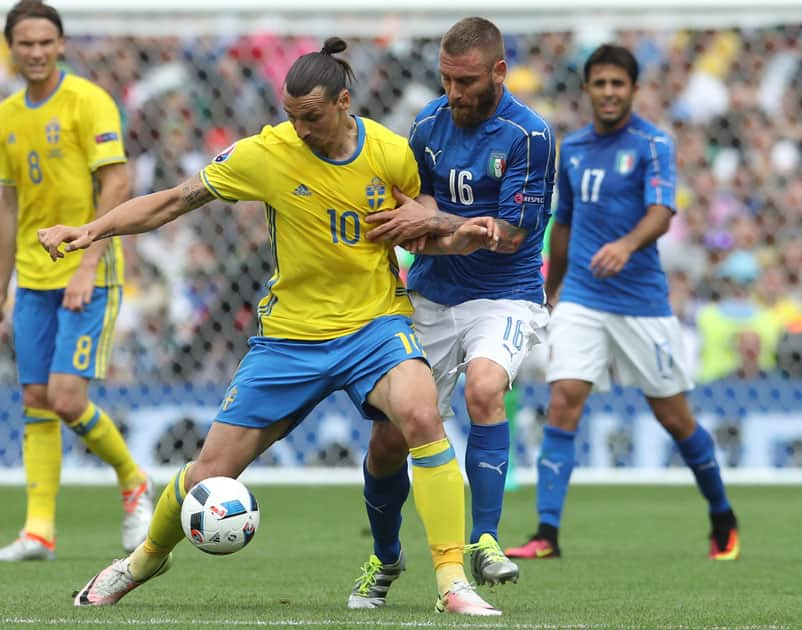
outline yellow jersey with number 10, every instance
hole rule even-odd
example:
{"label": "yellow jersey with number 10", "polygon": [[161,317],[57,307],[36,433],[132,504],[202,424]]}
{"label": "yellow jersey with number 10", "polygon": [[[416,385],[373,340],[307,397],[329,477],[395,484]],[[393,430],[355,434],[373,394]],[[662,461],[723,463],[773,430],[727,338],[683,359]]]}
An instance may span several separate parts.
{"label": "yellow jersey with number 10", "polygon": [[[70,253],[55,266],[37,240],[37,230],[57,224],[80,225],[95,219],[95,190],[93,174],[100,166],[126,161],[122,140],[120,114],[112,98],[101,88],[82,78],[62,73],[59,85],[46,100],[31,104],[24,89],[6,99],[0,105],[0,185],[16,187],[18,207],[18,222],[16,244],[16,267],[19,287],[45,290],[65,288],[80,263],[84,251]],[[119,238],[111,240],[97,269],[96,286],[118,286],[123,280],[123,259]]]}
{"label": "yellow jersey with number 10", "polygon": [[420,181],[416,162],[406,140],[369,119],[354,117],[358,131],[357,147],[352,157],[338,162],[316,155],[297,135],[290,122],[264,127],[261,134],[240,140],[219,154],[200,176],[209,191],[222,200],[263,200],[276,270],[268,282],[268,292],[259,305],[260,336],[300,340],[328,340],[352,333],[382,315],[411,315],[412,307],[398,273],[398,265],[392,246],[368,241],[365,232],[371,227],[363,221],[369,213],[396,207],[391,187],[396,186],[413,198],[420,193]]}

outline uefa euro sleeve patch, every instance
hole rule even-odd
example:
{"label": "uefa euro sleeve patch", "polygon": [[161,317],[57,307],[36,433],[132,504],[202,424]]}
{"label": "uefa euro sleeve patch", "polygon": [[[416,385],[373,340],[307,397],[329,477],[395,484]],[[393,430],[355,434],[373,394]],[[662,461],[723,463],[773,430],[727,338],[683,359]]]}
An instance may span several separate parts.
{"label": "uefa euro sleeve patch", "polygon": [[236,143],[233,143],[221,151],[218,155],[214,157],[213,162],[217,163],[221,163],[226,161],[230,157],[234,150]]}
{"label": "uefa euro sleeve patch", "polygon": [[119,135],[115,132],[104,132],[106,133],[99,134],[94,137],[95,143],[98,144],[119,140]]}

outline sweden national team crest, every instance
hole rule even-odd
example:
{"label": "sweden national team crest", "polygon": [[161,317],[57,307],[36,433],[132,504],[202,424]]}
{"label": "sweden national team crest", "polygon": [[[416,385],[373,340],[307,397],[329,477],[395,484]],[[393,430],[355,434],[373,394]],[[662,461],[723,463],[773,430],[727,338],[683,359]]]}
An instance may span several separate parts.
{"label": "sweden national team crest", "polygon": [[237,386],[231,386],[226,393],[221,404],[221,407],[224,411],[229,409],[229,408],[234,402],[238,393]]}
{"label": "sweden national team crest", "polygon": [[488,166],[487,171],[489,176],[495,179],[501,179],[506,169],[506,154],[498,151],[491,151],[488,160]]}
{"label": "sweden national team crest", "polygon": [[384,201],[386,197],[386,187],[383,181],[379,177],[374,177],[366,187],[366,195],[368,204],[370,209],[378,209]]}
{"label": "sweden national team crest", "polygon": [[616,152],[615,170],[622,175],[626,175],[634,170],[636,158],[636,154],[634,150],[621,150]]}
{"label": "sweden national team crest", "polygon": [[50,144],[57,144],[59,141],[61,128],[58,119],[55,118],[46,125],[45,129],[47,142]]}

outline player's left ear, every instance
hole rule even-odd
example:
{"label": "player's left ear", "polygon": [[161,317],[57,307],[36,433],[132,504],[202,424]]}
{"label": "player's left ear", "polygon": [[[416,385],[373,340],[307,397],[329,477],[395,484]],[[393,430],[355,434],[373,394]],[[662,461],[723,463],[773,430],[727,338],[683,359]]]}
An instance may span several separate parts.
{"label": "player's left ear", "polygon": [[343,111],[349,111],[351,102],[350,96],[350,92],[345,87],[340,93],[337,99],[337,107]]}
{"label": "player's left ear", "polygon": [[64,57],[65,47],[65,41],[63,37],[59,37],[58,41],[57,42],[57,51],[59,58],[63,58]]}
{"label": "player's left ear", "polygon": [[501,85],[504,81],[506,77],[507,71],[507,65],[505,59],[501,59],[496,61],[493,67],[492,72],[493,82],[498,85]]}

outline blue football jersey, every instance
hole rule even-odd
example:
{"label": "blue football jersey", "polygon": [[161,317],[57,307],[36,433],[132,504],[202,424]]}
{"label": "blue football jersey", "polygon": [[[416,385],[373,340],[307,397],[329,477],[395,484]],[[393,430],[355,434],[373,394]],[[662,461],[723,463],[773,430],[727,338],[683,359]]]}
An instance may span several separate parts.
{"label": "blue football jersey", "polygon": [[670,136],[644,119],[633,114],[629,124],[612,134],[598,135],[590,125],[566,137],[561,145],[558,181],[558,200],[555,221],[571,227],[568,255],[568,264],[560,299],[602,311],[631,316],[667,316],[671,314],[667,281],[660,263],[657,246],[653,243],[633,253],[621,272],[609,278],[595,278],[590,269],[590,260],[602,246],[629,233],[644,216],[651,205],[662,205],[675,212],[675,188],[676,172],[674,143]]}
{"label": "blue football jersey", "polygon": [[444,95],[428,104],[417,117],[410,131],[410,144],[418,162],[423,193],[433,196],[441,210],[464,217],[493,216],[529,231],[518,252],[508,254],[480,250],[470,255],[417,256],[409,272],[408,287],[435,302],[451,306],[473,299],[516,299],[545,303],[542,276],[540,272],[543,235],[549,217],[555,174],[555,143],[551,128],[544,119],[516,99],[505,89],[494,114],[475,128],[461,129],[453,123],[447,99]]}

